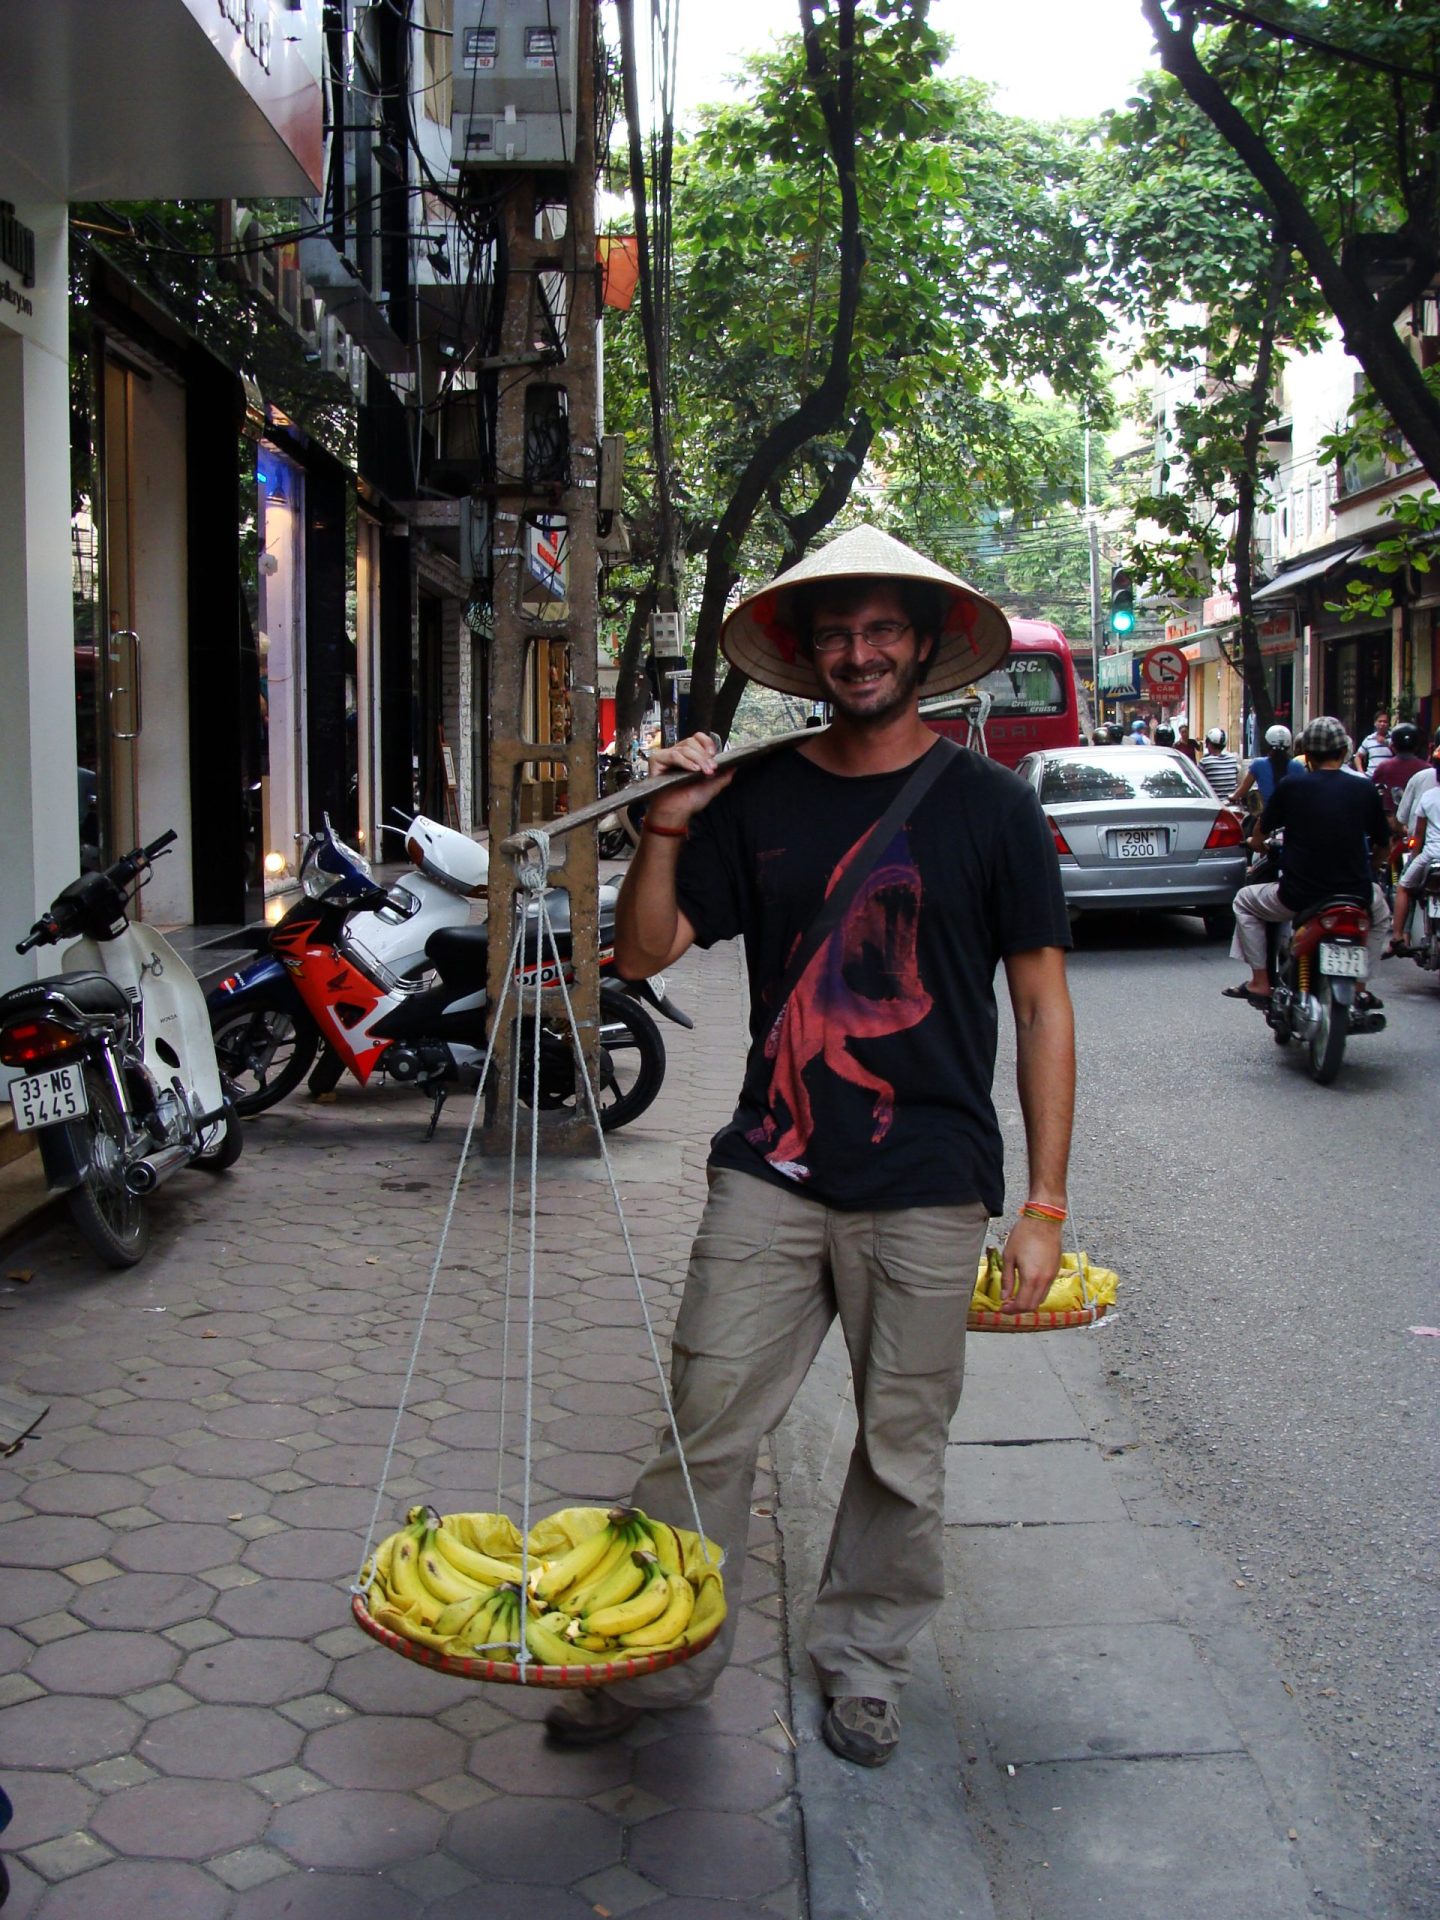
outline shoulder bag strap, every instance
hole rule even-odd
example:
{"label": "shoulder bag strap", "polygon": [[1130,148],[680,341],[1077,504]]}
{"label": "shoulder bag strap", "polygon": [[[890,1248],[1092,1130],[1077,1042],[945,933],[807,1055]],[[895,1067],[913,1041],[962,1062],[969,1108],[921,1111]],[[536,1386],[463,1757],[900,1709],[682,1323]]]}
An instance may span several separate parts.
{"label": "shoulder bag strap", "polygon": [[821,945],[839,923],[873,867],[909,815],[960,751],[956,744],[941,736],[919,763],[894,800],[869,833],[838,883],[834,886],[800,942],[786,970],[772,1006],[778,1014]]}

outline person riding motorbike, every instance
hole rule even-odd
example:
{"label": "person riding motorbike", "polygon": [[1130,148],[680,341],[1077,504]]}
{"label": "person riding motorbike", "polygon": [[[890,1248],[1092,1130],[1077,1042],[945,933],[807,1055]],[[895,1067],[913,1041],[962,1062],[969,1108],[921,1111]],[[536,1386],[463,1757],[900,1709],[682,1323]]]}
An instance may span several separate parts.
{"label": "person riding motorbike", "polygon": [[1256,790],[1261,806],[1270,799],[1279,781],[1284,778],[1294,764],[1291,755],[1292,735],[1290,729],[1280,723],[1268,728],[1264,737],[1266,753],[1252,760],[1231,798],[1234,805],[1246,805],[1249,792]]}
{"label": "person riding motorbike", "polygon": [[[1414,951],[1408,942],[1408,926],[1415,895],[1424,888],[1429,873],[1440,853],[1440,734],[1431,763],[1437,778],[1417,794],[1408,829],[1423,835],[1419,849],[1403,868],[1395,894],[1394,931],[1382,957],[1405,956]],[[1399,839],[1403,846],[1407,828],[1399,828]]]}
{"label": "person riding motorbike", "polygon": [[[1281,923],[1323,900],[1344,896],[1368,905],[1371,925],[1367,944],[1372,972],[1392,922],[1384,893],[1371,877],[1374,862],[1389,855],[1390,829],[1375,786],[1341,777],[1352,746],[1340,721],[1325,715],[1312,721],[1296,742],[1309,763],[1310,777],[1281,780],[1263,810],[1250,842],[1259,851],[1269,836],[1283,829],[1279,881],[1243,886],[1234,899],[1235,933],[1230,956],[1247,962],[1251,970],[1248,982],[1221,990],[1225,996],[1265,1008],[1271,992],[1265,923]],[[1375,1011],[1382,1004],[1372,995],[1357,996],[1357,1005]]]}
{"label": "person riding motorbike", "polygon": [[1228,739],[1224,728],[1215,725],[1205,733],[1205,750],[1197,765],[1221,800],[1229,800],[1235,792],[1241,778],[1241,764],[1238,756],[1228,751]]}

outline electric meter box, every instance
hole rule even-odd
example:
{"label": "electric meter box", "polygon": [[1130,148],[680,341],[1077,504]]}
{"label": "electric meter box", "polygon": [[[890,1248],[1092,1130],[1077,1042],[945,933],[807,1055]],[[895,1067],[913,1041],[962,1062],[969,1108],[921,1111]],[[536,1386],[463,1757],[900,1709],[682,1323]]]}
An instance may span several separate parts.
{"label": "electric meter box", "polygon": [[579,0],[454,0],[452,158],[457,168],[567,168],[574,160]]}

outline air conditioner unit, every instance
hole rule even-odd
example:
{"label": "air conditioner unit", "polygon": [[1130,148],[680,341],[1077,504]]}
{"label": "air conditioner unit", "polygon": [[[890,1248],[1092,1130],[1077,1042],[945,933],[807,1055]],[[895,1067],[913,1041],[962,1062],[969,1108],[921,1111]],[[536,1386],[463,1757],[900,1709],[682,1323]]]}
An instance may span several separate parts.
{"label": "air conditioner unit", "polygon": [[492,0],[455,0],[453,35],[452,162],[460,168],[518,167],[528,169],[569,166],[574,158],[578,36],[578,0],[512,0],[498,11]]}

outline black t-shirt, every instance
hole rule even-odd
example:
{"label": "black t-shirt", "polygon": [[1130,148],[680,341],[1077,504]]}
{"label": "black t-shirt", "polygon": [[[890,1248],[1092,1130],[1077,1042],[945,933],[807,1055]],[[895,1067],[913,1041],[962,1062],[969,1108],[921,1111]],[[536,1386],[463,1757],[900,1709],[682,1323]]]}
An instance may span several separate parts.
{"label": "black t-shirt", "polygon": [[1262,832],[1284,829],[1279,886],[1281,902],[1298,912],[1326,897],[1341,895],[1369,905],[1372,895],[1372,845],[1376,852],[1390,843],[1390,829],[1379,794],[1371,781],[1337,770],[1293,773],[1279,784],[1260,816]]}
{"label": "black t-shirt", "polygon": [[995,1214],[1003,1205],[1003,1148],[991,1098],[998,1024],[992,979],[999,959],[1013,952],[1071,943],[1054,842],[1032,789],[1011,772],[960,749],[863,881],[842,922],[815,953],[783,1011],[772,1004],[789,960],[844,864],[898,794],[914,768],[849,778],[826,772],[790,749],[748,767],[695,821],[678,868],[678,898],[701,946],[743,935],[751,990],[751,1043],[737,1114],[712,1142],[711,1165],[747,1171],[846,1210],[982,1202]]}

